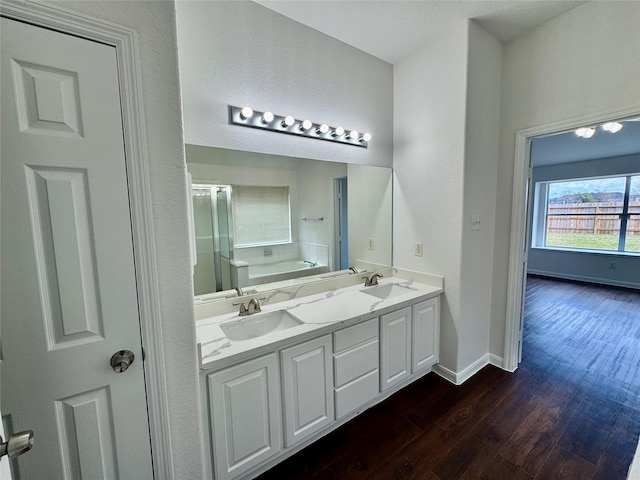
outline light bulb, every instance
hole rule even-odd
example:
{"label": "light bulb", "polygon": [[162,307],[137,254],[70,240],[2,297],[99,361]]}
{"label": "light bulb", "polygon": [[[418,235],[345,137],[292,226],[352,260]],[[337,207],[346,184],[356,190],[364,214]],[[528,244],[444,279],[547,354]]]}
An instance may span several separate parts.
{"label": "light bulb", "polygon": [[320,126],[316,129],[316,133],[319,134],[325,134],[329,132],[329,127],[328,125],[323,123],[324,124],[318,125]]}
{"label": "light bulb", "polygon": [[246,106],[242,108],[240,112],[241,118],[245,120],[251,118],[253,115],[253,111],[251,107]]}
{"label": "light bulb", "polygon": [[608,131],[612,133],[616,133],[622,129],[624,125],[618,122],[608,122],[604,124],[603,123],[602,128],[603,130]]}
{"label": "light bulb", "polygon": [[359,137],[359,132],[356,130],[351,130],[349,133],[348,138],[351,139],[357,140]]}
{"label": "light bulb", "polygon": [[262,123],[266,124],[270,123],[274,120],[274,116],[272,112],[268,111],[267,111],[263,113],[262,118]]}
{"label": "light bulb", "polygon": [[593,127],[583,127],[576,130],[575,129],[575,134],[580,137],[587,138],[591,138],[595,132],[595,128]]}
{"label": "light bulb", "polygon": [[300,128],[303,132],[304,131],[311,129],[312,125],[313,125],[311,121],[307,119],[301,123]]}
{"label": "light bulb", "polygon": [[287,128],[291,126],[295,123],[295,118],[289,115],[285,117],[281,124],[283,128]]}
{"label": "light bulb", "polygon": [[339,126],[335,128],[332,134],[332,136],[336,136],[339,137],[343,135],[344,133],[344,128],[343,128]]}
{"label": "light bulb", "polygon": [[371,134],[367,132],[368,133],[364,133],[361,139],[361,140],[365,142],[369,142],[371,140],[372,136]]}

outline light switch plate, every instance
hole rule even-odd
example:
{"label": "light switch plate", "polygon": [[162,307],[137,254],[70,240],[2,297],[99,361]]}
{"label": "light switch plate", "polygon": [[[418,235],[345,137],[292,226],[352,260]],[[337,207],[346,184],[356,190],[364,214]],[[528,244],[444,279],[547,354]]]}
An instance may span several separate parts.
{"label": "light switch plate", "polygon": [[472,215],[471,218],[471,230],[474,231],[480,230],[481,221],[479,215]]}

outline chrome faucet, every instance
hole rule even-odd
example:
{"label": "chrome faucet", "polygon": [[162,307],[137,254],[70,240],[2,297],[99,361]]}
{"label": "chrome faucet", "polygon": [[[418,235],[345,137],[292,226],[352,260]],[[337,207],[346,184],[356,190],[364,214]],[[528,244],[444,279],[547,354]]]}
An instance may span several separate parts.
{"label": "chrome faucet", "polygon": [[261,307],[258,299],[254,298],[251,298],[245,307],[245,302],[233,303],[234,306],[240,305],[239,316],[245,316],[250,315],[261,312]]}
{"label": "chrome faucet", "polygon": [[238,286],[236,286],[235,289],[238,297],[241,297],[243,294],[242,289]]}
{"label": "chrome faucet", "polygon": [[358,272],[358,271],[355,267],[351,266],[349,268],[350,273],[351,272],[357,274]]}
{"label": "chrome faucet", "polygon": [[365,287],[378,285],[378,278],[382,278],[384,276],[383,275],[379,273],[375,273],[368,277],[362,277],[366,280],[364,285]]}

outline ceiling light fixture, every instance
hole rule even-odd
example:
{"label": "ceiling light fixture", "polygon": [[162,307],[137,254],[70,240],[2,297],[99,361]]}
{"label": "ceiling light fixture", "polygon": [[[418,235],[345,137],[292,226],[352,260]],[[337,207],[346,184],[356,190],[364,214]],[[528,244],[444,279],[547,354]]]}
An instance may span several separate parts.
{"label": "ceiling light fixture", "polygon": [[576,130],[575,133],[577,136],[585,138],[590,138],[594,135],[595,131],[595,127],[583,127]]}
{"label": "ceiling light fixture", "polygon": [[623,124],[618,122],[607,122],[602,125],[602,129],[609,132],[613,133],[617,133],[619,131],[623,128]]}
{"label": "ceiling light fixture", "polygon": [[269,111],[261,112],[255,111],[250,107],[237,107],[229,105],[230,124],[301,136],[361,147],[368,148],[368,143],[373,136],[369,133],[360,134],[356,129],[346,130],[342,126],[332,127],[325,123],[317,124],[308,119],[299,120],[290,115],[284,116],[276,115]]}

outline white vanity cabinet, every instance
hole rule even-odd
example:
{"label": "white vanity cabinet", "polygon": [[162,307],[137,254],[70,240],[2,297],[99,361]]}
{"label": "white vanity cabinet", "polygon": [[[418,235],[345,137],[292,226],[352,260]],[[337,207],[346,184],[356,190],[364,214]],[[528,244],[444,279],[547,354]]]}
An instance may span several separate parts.
{"label": "white vanity cabinet", "polygon": [[402,309],[380,316],[380,390],[384,391],[409,377],[411,373],[411,317],[412,311],[411,307],[406,307]]}
{"label": "white vanity cabinet", "polygon": [[277,355],[273,353],[207,375],[207,386],[209,395],[215,471],[215,480],[228,480],[238,476],[266,460],[280,451],[282,447],[282,426],[280,384]]}
{"label": "white vanity cabinet", "polygon": [[412,306],[412,330],[411,334],[412,342],[412,349],[411,372],[415,373],[421,370],[434,365],[438,361],[439,355],[439,320],[440,316],[439,307],[439,298],[435,297],[419,303]]}
{"label": "white vanity cabinet", "polygon": [[336,417],[339,419],[375,398],[379,393],[379,359],[378,318],[374,318],[365,322],[334,332],[334,356]]}
{"label": "white vanity cabinet", "polygon": [[[389,305],[379,312],[365,311],[345,325],[343,321],[324,323],[315,335],[311,332],[271,344],[261,345],[253,357],[245,355],[234,364],[228,361],[217,368],[213,364],[201,374],[204,416],[211,432],[204,441],[213,454],[207,460],[207,476],[220,480],[245,480],[256,476],[427,373],[438,360],[439,336],[439,295],[420,295],[396,305]],[[359,301],[364,295],[357,291],[352,301]]]}
{"label": "white vanity cabinet", "polygon": [[334,420],[333,378],[332,359],[332,346],[331,335],[326,335],[286,349],[281,351],[282,380],[284,410],[285,440],[285,446],[288,447],[331,424]]}

